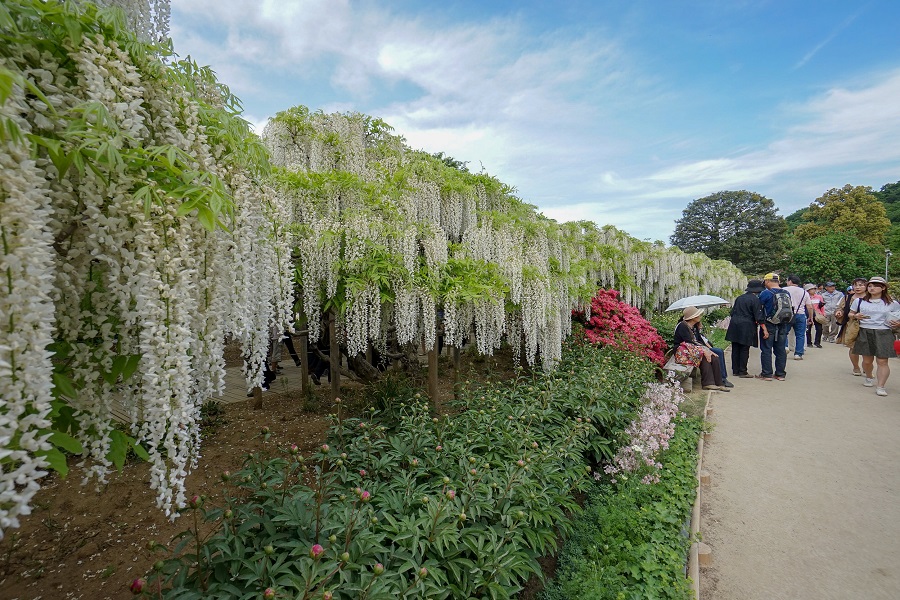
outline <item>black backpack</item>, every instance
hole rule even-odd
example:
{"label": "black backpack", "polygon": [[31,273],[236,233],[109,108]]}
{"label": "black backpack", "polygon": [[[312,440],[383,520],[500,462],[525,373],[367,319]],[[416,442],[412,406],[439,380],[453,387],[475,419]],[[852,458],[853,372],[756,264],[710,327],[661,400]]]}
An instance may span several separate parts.
{"label": "black backpack", "polygon": [[767,320],[773,324],[790,323],[794,320],[795,313],[792,305],[790,293],[780,288],[775,288],[771,290],[774,295],[773,299],[775,308],[772,314],[768,315]]}

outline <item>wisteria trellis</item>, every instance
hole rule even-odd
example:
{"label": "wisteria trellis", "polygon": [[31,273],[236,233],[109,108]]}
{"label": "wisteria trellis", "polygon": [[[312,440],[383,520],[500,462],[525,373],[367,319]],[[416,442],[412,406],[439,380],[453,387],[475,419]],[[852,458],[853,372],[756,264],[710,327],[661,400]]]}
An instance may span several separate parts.
{"label": "wisteria trellis", "polygon": [[125,9],[134,36],[115,13],[39,0],[6,0],[0,64],[0,399],[0,533],[18,524],[51,460],[52,411],[55,401],[73,407],[90,474],[103,480],[109,465],[111,397],[117,396],[135,420],[132,433],[149,451],[159,506],[173,516],[185,502],[184,478],[199,458],[198,412],[203,401],[222,392],[224,369],[222,353],[226,335],[239,340],[247,357],[247,386],[258,385],[270,334],[291,328],[295,287],[303,312],[313,322],[327,303],[338,307],[340,330],[350,354],[384,344],[390,330],[400,343],[420,342],[433,348],[441,315],[447,345],[459,346],[467,340],[488,354],[506,340],[530,362],[551,368],[571,327],[570,310],[585,307],[598,286],[619,288],[629,303],[650,307],[680,296],[704,292],[729,295],[746,281],[732,265],[636,240],[614,229],[585,222],[560,224],[545,218],[492,176],[462,172],[425,153],[411,150],[380,120],[356,114],[318,114],[298,106],[277,116],[264,131],[265,150],[238,115],[236,99],[208,71],[147,44],[167,35],[168,3],[164,0],[102,1]]}

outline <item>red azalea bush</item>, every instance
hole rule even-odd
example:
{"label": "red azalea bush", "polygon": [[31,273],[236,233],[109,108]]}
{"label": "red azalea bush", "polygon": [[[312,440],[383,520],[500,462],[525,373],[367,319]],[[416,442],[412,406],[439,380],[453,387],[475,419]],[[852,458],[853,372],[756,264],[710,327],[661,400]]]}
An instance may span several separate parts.
{"label": "red azalea bush", "polygon": [[662,366],[667,347],[666,343],[653,326],[639,313],[638,309],[618,299],[619,294],[618,290],[609,290],[599,289],[591,301],[591,318],[584,322],[584,312],[573,311],[573,316],[584,324],[584,337],[592,343],[615,347],[634,353]]}

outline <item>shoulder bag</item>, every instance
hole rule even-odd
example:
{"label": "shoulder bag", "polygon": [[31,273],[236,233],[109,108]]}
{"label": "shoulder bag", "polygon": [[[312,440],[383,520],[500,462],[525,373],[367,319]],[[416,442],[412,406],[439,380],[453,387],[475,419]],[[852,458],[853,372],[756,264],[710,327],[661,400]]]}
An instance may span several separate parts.
{"label": "shoulder bag", "polygon": [[[853,347],[858,336],[860,327],[859,319],[849,318],[844,328],[842,339],[842,343],[849,348]],[[861,307],[861,298],[857,304],[857,313]],[[851,300],[850,310],[852,311],[852,302]]]}
{"label": "shoulder bag", "polygon": [[677,363],[687,366],[698,367],[704,356],[703,350],[699,346],[685,342],[682,342],[676,350],[674,357]]}

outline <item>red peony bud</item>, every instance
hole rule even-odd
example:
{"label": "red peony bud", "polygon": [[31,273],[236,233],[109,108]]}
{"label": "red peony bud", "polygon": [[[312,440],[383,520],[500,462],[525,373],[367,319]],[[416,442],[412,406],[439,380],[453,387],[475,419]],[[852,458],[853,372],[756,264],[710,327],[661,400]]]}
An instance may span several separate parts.
{"label": "red peony bud", "polygon": [[141,594],[143,590],[146,583],[144,579],[138,578],[131,583],[130,587],[130,591],[135,595]]}
{"label": "red peony bud", "polygon": [[317,561],[321,557],[324,552],[324,548],[318,544],[314,544],[311,548],[309,552],[310,557]]}

